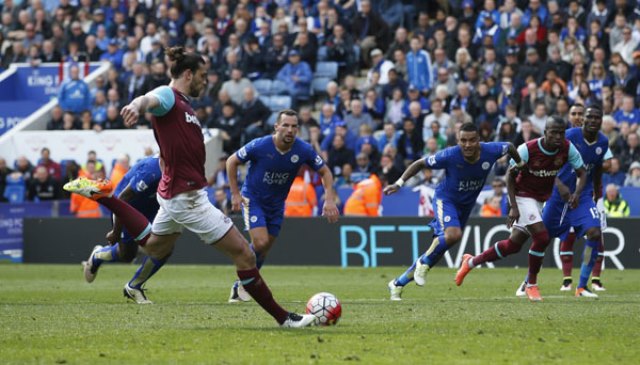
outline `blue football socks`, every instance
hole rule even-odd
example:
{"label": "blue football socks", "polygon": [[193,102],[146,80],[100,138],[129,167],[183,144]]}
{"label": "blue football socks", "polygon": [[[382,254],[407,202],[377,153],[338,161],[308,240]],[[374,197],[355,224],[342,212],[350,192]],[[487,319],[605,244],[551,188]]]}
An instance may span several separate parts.
{"label": "blue football socks", "polygon": [[96,267],[100,266],[104,262],[119,262],[119,257],[118,252],[119,242],[114,245],[110,246],[106,246],[96,252],[93,256],[93,265]]}
{"label": "blue football socks", "polygon": [[145,256],[139,268],[134,275],[128,285],[133,288],[140,289],[144,283],[158,271],[166,262],[168,258],[162,259],[155,259],[148,256]]}
{"label": "blue football socks", "polygon": [[437,243],[435,240],[425,255],[420,256],[421,263],[425,264],[431,268],[440,260],[449,247],[446,243],[444,236],[437,236]]}
{"label": "blue football socks", "polygon": [[599,242],[595,241],[587,240],[585,244],[583,255],[583,259],[581,267],[579,283],[577,288],[586,288],[588,280],[591,274],[597,258],[598,256],[598,250]]}

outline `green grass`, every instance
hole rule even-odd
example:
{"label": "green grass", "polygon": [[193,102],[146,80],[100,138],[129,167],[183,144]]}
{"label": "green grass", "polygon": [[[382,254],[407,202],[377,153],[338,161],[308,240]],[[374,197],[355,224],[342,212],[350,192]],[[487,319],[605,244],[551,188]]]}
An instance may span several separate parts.
{"label": "green grass", "polygon": [[562,275],[558,270],[544,269],[540,278],[544,303],[530,303],[513,295],[525,271],[513,269],[478,270],[469,276],[463,287],[454,287],[453,270],[438,268],[429,273],[427,285],[422,289],[412,284],[406,288],[403,302],[389,302],[386,284],[402,268],[346,269],[322,267],[265,267],[264,276],[283,305],[288,309],[302,311],[307,298],[316,292],[327,291],[337,294],[343,305],[343,317],[337,326],[296,330],[282,329],[254,303],[226,304],[228,290],[234,274],[232,267],[190,266],[167,265],[149,284],[148,296],[157,304],[145,306],[126,303],[120,291],[134,270],[133,266],[104,266],[94,284],[84,284],[79,265],[0,265],[0,364],[83,364],[165,363],[182,364],[333,364],[337,363],[452,364],[529,364],[563,363],[580,364],[638,364],[639,352],[638,325],[640,321],[639,270],[606,271],[604,277],[608,289],[598,300],[573,298],[572,294],[558,292]]}

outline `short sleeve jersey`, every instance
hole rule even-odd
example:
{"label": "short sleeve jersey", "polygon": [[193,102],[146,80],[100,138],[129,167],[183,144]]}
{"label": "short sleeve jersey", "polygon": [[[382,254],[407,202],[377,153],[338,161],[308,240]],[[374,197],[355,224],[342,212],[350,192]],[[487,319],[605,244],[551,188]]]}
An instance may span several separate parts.
{"label": "short sleeve jersey", "polygon": [[269,135],[252,141],[236,152],[237,158],[243,162],[249,162],[248,171],[240,194],[250,199],[264,204],[277,205],[284,204],[291,185],[300,167],[305,164],[317,171],[324,166],[324,161],[314,150],[311,145],[297,138],[289,151],[282,153],[276,149],[273,136]]}
{"label": "short sleeve jersey", "polygon": [[206,156],[203,136],[200,124],[191,106],[188,97],[168,86],[161,86],[150,92],[161,102],[159,106],[149,110],[153,115],[152,121],[155,137],[160,147],[160,155],[164,163],[164,171],[158,189],[158,194],[165,199],[169,199],[183,192],[201,189],[207,185],[204,168]]}
{"label": "short sleeve jersey", "polygon": [[509,143],[499,142],[491,142],[487,143],[480,143],[481,151],[479,160],[473,163],[466,162],[459,146],[449,147],[433,155],[425,157],[425,162],[427,167],[433,169],[445,169],[445,178],[437,185],[435,194],[437,198],[447,200],[457,204],[467,206],[475,204],[477,198],[484,186],[487,177],[491,170],[494,163],[508,152]]}

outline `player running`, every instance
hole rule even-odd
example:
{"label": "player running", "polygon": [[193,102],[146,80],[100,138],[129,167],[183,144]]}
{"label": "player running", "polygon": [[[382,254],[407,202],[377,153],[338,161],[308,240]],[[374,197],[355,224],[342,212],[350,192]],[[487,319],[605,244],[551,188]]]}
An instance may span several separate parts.
{"label": "player running", "polygon": [[[117,215],[126,229],[145,250],[149,257],[141,273],[144,282],[162,266],[172,251],[178,237],[185,227],[198,235],[202,241],[215,247],[229,256],[235,264],[238,276],[247,292],[283,327],[304,327],[318,323],[314,315],[300,315],[286,311],[275,301],[270,290],[256,267],[255,255],[242,235],[229,219],[211,204],[204,189],[207,184],[204,171],[205,151],[201,126],[190,104],[190,97],[198,97],[206,87],[207,59],[196,53],[186,53],[181,46],[166,49],[166,54],[171,62],[171,84],[157,88],[146,94],[135,99],[120,111],[128,128],[137,122],[142,112],[151,112],[155,137],[160,147],[162,176],[158,189],[157,197],[160,208],[151,226],[145,216],[126,203],[112,196],[112,184],[107,181],[95,181],[81,178],[65,184],[65,190],[83,195],[99,202]],[[124,289],[134,296],[143,295],[141,291],[126,284]]]}
{"label": "player running", "polygon": [[456,285],[460,286],[468,273],[475,267],[486,262],[492,262],[518,252],[531,235],[533,242],[529,251],[529,271],[525,292],[530,301],[542,301],[537,284],[537,275],[541,267],[545,249],[550,241],[548,232],[542,221],[541,212],[542,204],[550,197],[558,172],[569,161],[578,176],[577,186],[573,195],[562,197],[567,199],[567,208],[575,209],[586,182],[586,174],[581,156],[573,144],[565,139],[566,123],[561,117],[551,116],[547,120],[543,137],[528,142],[518,147],[518,152],[523,161],[527,162],[527,168],[518,172],[512,164],[507,173],[507,189],[511,205],[506,226],[513,227],[509,238],[498,242],[477,256],[465,254],[455,278]]}
{"label": "player running", "polygon": [[520,168],[525,166],[512,143],[500,142],[480,143],[478,129],[474,124],[468,123],[461,126],[458,136],[458,145],[447,148],[435,154],[413,162],[395,183],[386,187],[383,191],[387,196],[398,191],[406,181],[424,168],[439,169],[445,169],[445,177],[437,186],[433,202],[434,218],[430,224],[433,229],[433,235],[434,239],[429,249],[422,255],[400,276],[392,280],[388,284],[391,300],[396,301],[401,300],[402,288],[413,280],[421,287],[425,284],[426,272],[440,260],[447,250],[459,242],[464,228],[478,196],[484,186],[487,177],[496,161],[508,153],[517,163]]}
{"label": "player running", "polygon": [[[257,268],[261,268],[269,251],[273,245],[279,233],[284,215],[285,202],[292,184],[300,167],[306,164],[319,173],[325,190],[325,200],[322,213],[331,224],[338,220],[339,213],[335,203],[335,195],[333,191],[333,178],[330,170],[311,145],[296,137],[299,126],[297,112],[286,108],[279,113],[274,128],[275,134],[253,140],[228,158],[226,164],[232,198],[232,210],[239,211],[242,206],[245,225],[251,239],[251,250],[255,251]],[[231,288],[229,302],[237,302],[251,300],[239,280]],[[237,178],[238,166],[249,161],[249,167],[241,192],[238,188]]]}
{"label": "player running", "polygon": [[[134,208],[145,216],[149,221],[153,221],[159,208],[156,193],[162,174],[159,163],[159,157],[147,157],[135,164],[125,175],[114,191],[114,195],[123,201],[127,202]],[[112,245],[105,246],[97,245],[93,250],[89,258],[83,265],[85,280],[89,283],[93,282],[101,265],[106,262],[131,262],[136,256],[138,249],[138,245],[126,229],[123,230],[122,221],[114,214],[113,219],[113,229],[106,234],[107,241]],[[139,270],[129,283],[129,287],[136,288],[144,293],[139,285],[135,282],[142,270]],[[148,257],[144,257],[141,269],[145,266]],[[125,289],[125,296],[134,299]],[[145,299],[140,304],[152,303]]]}
{"label": "player running", "polygon": [[[587,239],[585,245],[579,283],[575,293],[575,297],[597,297],[597,294],[591,292],[587,287],[587,283],[596,260],[602,239],[601,224],[598,210],[595,202],[602,196],[602,188],[601,184],[603,160],[612,157],[608,147],[608,138],[600,132],[602,121],[602,110],[590,106],[587,110],[582,128],[572,128],[566,131],[566,139],[572,143],[581,155],[587,173],[585,187],[580,195],[577,208],[568,210],[566,201],[576,188],[576,177],[569,165],[565,165],[558,174],[553,191],[543,210],[543,222],[549,233],[551,239],[558,237],[564,240],[572,227],[576,236],[580,237],[586,234]],[[524,296],[526,280],[520,287],[515,295]]]}
{"label": "player running", "polygon": [[[561,291],[572,291],[572,276],[571,274],[573,266],[573,246],[577,238],[572,226],[570,231],[560,243],[560,257],[562,266],[563,278],[563,282],[560,288]],[[598,257],[593,269],[592,288],[595,291],[604,291],[605,289],[601,281],[600,276],[604,254],[604,241],[602,237],[598,250]],[[584,118],[584,106],[576,102],[569,110],[569,121],[571,126],[576,127],[582,127]],[[603,200],[600,193],[599,198],[596,203],[597,210],[600,217],[601,227],[601,232],[605,230],[607,226],[606,215],[604,208]],[[610,162],[612,155],[608,148],[601,167],[603,172],[608,171]]]}

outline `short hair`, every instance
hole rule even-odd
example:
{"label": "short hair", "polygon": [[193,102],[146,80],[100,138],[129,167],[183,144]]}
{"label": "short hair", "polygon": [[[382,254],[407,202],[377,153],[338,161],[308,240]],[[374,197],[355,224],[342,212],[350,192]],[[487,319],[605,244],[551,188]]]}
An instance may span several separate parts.
{"label": "short hair", "polygon": [[478,133],[479,131],[477,126],[473,123],[468,122],[463,124],[462,125],[460,128],[460,132],[474,132]]}
{"label": "short hair", "polygon": [[283,116],[292,116],[297,118],[298,117],[298,113],[295,110],[291,109],[284,109],[279,112],[277,117],[276,124],[281,122]]}
{"label": "short hair", "polygon": [[561,125],[566,126],[567,124],[567,122],[561,117],[557,115],[552,115],[548,117],[546,121],[545,128],[546,128],[552,125]]}

